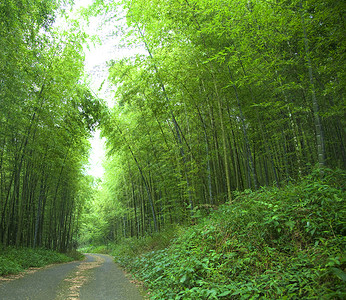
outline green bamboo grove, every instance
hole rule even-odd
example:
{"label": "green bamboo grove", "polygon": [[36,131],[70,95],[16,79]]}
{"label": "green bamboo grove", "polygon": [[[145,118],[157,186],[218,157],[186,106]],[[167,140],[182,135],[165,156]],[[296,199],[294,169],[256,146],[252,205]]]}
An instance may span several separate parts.
{"label": "green bamboo grove", "polygon": [[91,131],[97,122],[96,118],[97,102],[93,98],[90,91],[81,82],[84,58],[82,48],[84,37],[77,27],[65,32],[58,32],[52,27],[60,2],[39,0],[31,1],[10,1],[1,1],[0,8],[0,227],[0,246],[35,247],[43,247],[64,251],[72,248],[78,228],[79,215],[85,199],[83,190],[90,188],[90,178],[84,175],[83,166],[87,163],[90,144],[88,140]]}
{"label": "green bamboo grove", "polygon": [[[323,177],[323,168],[345,168],[345,104],[344,100],[345,76],[344,70],[345,50],[345,3],[341,1],[324,1],[242,0],[236,1],[214,0],[126,1],[100,1],[93,6],[95,11],[107,11],[116,15],[119,7],[126,12],[126,21],[129,28],[127,40],[145,50],[145,54],[119,60],[115,59],[110,63],[109,78],[115,89],[114,108],[109,109],[102,125],[102,133],[107,139],[108,158],[105,164],[106,172],[102,185],[87,209],[89,213],[88,224],[84,226],[85,241],[107,241],[133,236],[144,236],[171,225],[191,220],[197,210],[233,201],[235,191],[254,190],[267,185],[281,186],[293,180],[298,180],[316,167],[320,169]],[[99,229],[92,232],[90,224]]]}
{"label": "green bamboo grove", "polygon": [[[111,108],[106,107],[85,84],[83,45],[87,44],[88,38],[77,21],[70,23],[68,29],[56,29],[53,25],[60,10],[74,1],[8,0],[0,3],[0,245],[42,247],[65,251],[80,243],[105,243],[127,237],[142,237],[176,224],[191,224],[200,210],[214,209],[223,202],[232,205],[237,191],[256,190],[263,186],[283,186],[289,182],[298,181],[317,167],[322,177],[324,167],[345,169],[346,162],[345,145],[345,12],[346,6],[343,0],[132,0],[94,0],[92,6],[82,12],[88,19],[104,13],[114,27],[114,35],[124,31],[124,40],[128,47],[138,47],[141,54],[119,59],[115,56],[108,64],[109,81],[114,89]],[[85,171],[90,148],[89,137],[97,125],[107,142],[107,157],[104,163],[105,175],[97,185]]]}

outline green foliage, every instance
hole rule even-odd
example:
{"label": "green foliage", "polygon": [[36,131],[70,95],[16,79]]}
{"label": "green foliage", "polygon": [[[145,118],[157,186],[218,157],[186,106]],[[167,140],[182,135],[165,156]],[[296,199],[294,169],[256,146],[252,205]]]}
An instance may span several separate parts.
{"label": "green foliage", "polygon": [[318,171],[300,182],[281,189],[275,188],[263,188],[259,191],[239,193],[232,204],[222,205],[209,218],[201,219],[199,223],[180,232],[177,238],[165,249],[150,251],[137,256],[130,255],[125,251],[117,252],[116,259],[143,281],[150,290],[152,299],[292,299],[341,299],[345,297],[345,270],[346,264],[345,249],[346,245],[345,232],[346,213],[345,208],[345,172],[326,170],[324,180],[320,179]]}
{"label": "green foliage", "polygon": [[51,264],[68,262],[77,259],[82,259],[84,256],[77,252],[72,252],[65,254],[59,253],[55,251],[39,248],[35,249],[29,248],[15,248],[9,247],[1,249],[0,256],[0,276],[5,275],[12,274],[16,274],[27,269],[31,267],[42,267]]}
{"label": "green foliage", "polygon": [[94,253],[109,254],[110,252],[110,250],[109,245],[101,245],[95,246],[91,244],[88,245],[80,248],[79,247],[79,251],[85,253]]}
{"label": "green foliage", "polygon": [[147,252],[155,250],[167,248],[173,238],[176,237],[177,233],[180,229],[177,225],[174,228],[166,229],[159,233],[155,233],[151,236],[146,236],[139,239],[134,237],[123,238],[117,242],[111,242],[106,245],[100,244],[96,245],[90,244],[83,247],[79,248],[79,251],[86,253],[90,252],[95,253],[102,253],[111,254],[118,257],[123,257],[127,256],[132,258],[139,255],[143,252]]}
{"label": "green foliage", "polygon": [[169,246],[173,238],[177,237],[177,233],[182,229],[176,225],[174,228],[166,229],[159,233],[155,233],[151,236],[143,237],[139,239],[133,237],[131,238],[126,238],[117,243],[113,245],[111,253],[117,257],[135,257],[139,255],[144,252],[149,252],[155,250],[159,250],[164,249]]}
{"label": "green foliage", "polygon": [[[283,185],[309,174],[316,163],[333,168],[345,168],[346,159],[344,126],[345,103],[344,99],[345,75],[344,3],[330,0],[301,1],[197,0],[173,1],[151,0],[124,0],[120,1],[95,1],[85,13],[89,16],[106,12],[112,15],[126,15],[127,27],[122,21],[111,24],[129,33],[124,38],[127,46],[142,45],[138,55],[121,59],[114,57],[109,64],[109,80],[114,88],[114,107],[105,113],[101,123],[102,133],[107,140],[109,158],[105,164],[105,179],[102,184],[102,192],[91,211],[90,218],[95,225],[85,230],[85,240],[97,244],[134,236],[142,237],[175,224],[189,224],[195,213],[192,208],[207,205],[218,205],[232,200],[232,191],[255,190],[262,186]],[[267,204],[278,214],[266,217],[265,223],[271,228],[269,234],[279,243],[284,243],[275,236],[303,225],[302,230],[315,234],[315,225],[309,221],[310,216],[303,206],[299,214],[305,214],[305,225],[297,224],[271,202]],[[116,19],[105,16],[111,23]]]}
{"label": "green foliage", "polygon": [[83,190],[88,188],[90,182],[84,174],[84,166],[87,162],[90,145],[88,139],[100,120],[102,112],[102,104],[91,93],[82,80],[84,65],[83,45],[86,40],[77,23],[69,24],[68,30],[60,30],[51,26],[58,13],[60,4],[74,1],[20,0],[11,0],[0,3],[0,86],[0,244],[7,246],[26,246],[58,249],[64,252],[75,247],[74,239],[78,229],[80,212],[85,201]]}
{"label": "green foliage", "polygon": [[14,262],[10,259],[4,258],[1,254],[0,259],[0,275],[16,274],[24,270],[23,269],[19,264],[18,264]]}

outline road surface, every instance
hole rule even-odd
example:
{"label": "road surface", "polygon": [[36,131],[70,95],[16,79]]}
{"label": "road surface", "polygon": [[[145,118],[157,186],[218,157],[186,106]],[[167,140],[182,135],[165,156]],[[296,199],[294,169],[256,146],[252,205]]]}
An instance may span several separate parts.
{"label": "road surface", "polygon": [[144,300],[136,286],[127,279],[122,270],[115,265],[111,256],[98,254],[86,254],[86,260],[56,265],[31,271],[19,276],[0,277],[0,300],[85,300]]}

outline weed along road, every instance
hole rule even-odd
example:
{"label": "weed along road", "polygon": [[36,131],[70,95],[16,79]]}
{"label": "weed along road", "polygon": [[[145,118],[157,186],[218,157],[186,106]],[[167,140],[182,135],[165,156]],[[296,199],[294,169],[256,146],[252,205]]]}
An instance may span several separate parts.
{"label": "weed along road", "polygon": [[93,300],[139,300],[143,299],[136,286],[129,281],[125,276],[122,270],[115,265],[112,256],[96,254],[86,254],[86,259],[81,261],[55,265],[35,270],[31,270],[18,276],[0,277],[0,300],[64,300],[68,299]]}

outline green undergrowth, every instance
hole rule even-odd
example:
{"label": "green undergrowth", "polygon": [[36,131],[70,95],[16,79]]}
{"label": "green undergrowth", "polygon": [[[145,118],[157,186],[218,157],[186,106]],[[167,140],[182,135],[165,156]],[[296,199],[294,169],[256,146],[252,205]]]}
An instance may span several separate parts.
{"label": "green undergrowth", "polygon": [[86,253],[92,253],[111,254],[115,256],[137,256],[144,253],[154,250],[166,248],[177,234],[178,227],[174,227],[163,231],[159,233],[156,233],[151,236],[142,237],[140,240],[135,237],[122,239],[116,243],[110,243],[106,245],[88,245],[77,249],[81,252]]}
{"label": "green undergrowth", "polygon": [[67,262],[79,259],[82,259],[82,255],[76,251],[72,251],[68,253],[64,254],[49,250],[39,248],[35,249],[29,248],[17,248],[10,247],[6,248],[0,248],[0,276],[5,275],[13,274],[17,274],[31,267],[42,267],[50,264]]}
{"label": "green undergrowth", "polygon": [[298,183],[289,185],[284,188],[263,188],[256,192],[246,191],[237,195],[232,204],[221,206],[208,217],[200,219],[196,225],[180,229],[175,238],[167,246],[151,249],[143,241],[137,240],[124,241],[115,248],[113,252],[118,262],[146,285],[151,299],[346,299],[346,293],[346,264],[345,247],[346,243],[345,172],[326,170],[322,181],[317,171]]}
{"label": "green undergrowth", "polygon": [[85,246],[78,248],[78,252],[79,251],[83,253],[95,253],[106,254],[110,254],[113,248],[107,245],[85,245]]}

